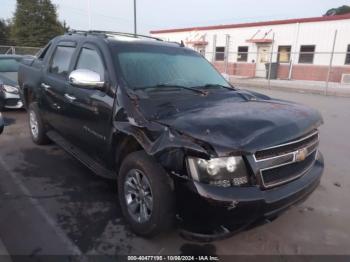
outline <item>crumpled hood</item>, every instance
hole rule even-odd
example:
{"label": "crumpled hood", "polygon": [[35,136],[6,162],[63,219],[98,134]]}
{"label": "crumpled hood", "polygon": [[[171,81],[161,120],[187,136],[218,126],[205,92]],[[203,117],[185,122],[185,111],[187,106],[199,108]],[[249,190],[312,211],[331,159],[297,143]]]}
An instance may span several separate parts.
{"label": "crumpled hood", "polygon": [[244,91],[218,90],[206,96],[200,96],[197,94],[157,94],[152,95],[149,99],[139,100],[141,111],[146,119],[165,125],[198,140],[208,143],[216,152],[220,156],[227,155],[233,153],[253,153],[257,150],[276,145],[295,139],[319,127],[322,123],[322,117],[317,111],[306,106],[281,100],[274,100],[262,95],[256,93]]}

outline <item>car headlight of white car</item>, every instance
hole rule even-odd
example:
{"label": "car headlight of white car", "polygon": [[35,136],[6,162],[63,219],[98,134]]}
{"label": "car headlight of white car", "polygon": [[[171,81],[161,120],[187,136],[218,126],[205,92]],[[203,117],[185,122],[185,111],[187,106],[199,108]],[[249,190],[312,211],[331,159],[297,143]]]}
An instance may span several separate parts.
{"label": "car headlight of white car", "polygon": [[2,85],[1,87],[3,90],[4,91],[8,93],[14,94],[18,94],[19,92],[19,91],[18,87],[16,87],[8,85]]}

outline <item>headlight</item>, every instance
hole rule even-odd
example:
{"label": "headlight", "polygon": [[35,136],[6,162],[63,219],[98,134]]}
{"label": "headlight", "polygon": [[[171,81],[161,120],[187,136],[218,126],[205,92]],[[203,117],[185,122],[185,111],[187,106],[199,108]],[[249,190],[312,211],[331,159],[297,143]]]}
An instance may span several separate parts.
{"label": "headlight", "polygon": [[248,184],[248,176],[246,167],[244,161],[242,157],[235,157],[217,158],[209,160],[202,159],[198,158],[190,157],[187,160],[189,170],[193,179],[199,182],[211,184],[219,186],[227,187],[232,186],[240,186]]}
{"label": "headlight", "polygon": [[14,94],[18,94],[19,92],[18,88],[16,87],[11,86],[7,85],[2,85],[2,88],[5,92]]}

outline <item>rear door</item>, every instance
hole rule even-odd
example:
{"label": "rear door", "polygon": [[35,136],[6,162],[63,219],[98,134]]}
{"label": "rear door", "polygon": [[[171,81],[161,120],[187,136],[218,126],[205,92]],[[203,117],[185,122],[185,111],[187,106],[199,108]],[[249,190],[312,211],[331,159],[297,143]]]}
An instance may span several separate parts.
{"label": "rear door", "polygon": [[65,42],[59,42],[54,51],[49,63],[47,70],[43,77],[41,84],[41,88],[43,93],[42,108],[44,110],[46,119],[50,125],[60,133],[65,136],[68,134],[71,126],[67,120],[69,116],[69,104],[67,99],[65,96],[67,88],[68,78],[72,62],[72,59],[76,50],[76,42],[63,41]]}
{"label": "rear door", "polygon": [[[104,89],[105,90],[92,89],[70,85],[67,90],[67,95],[71,97],[71,114],[75,120],[73,124],[74,128],[72,134],[73,139],[78,146],[97,158],[103,159],[106,151],[108,140],[111,130],[111,120],[113,108],[114,95],[108,92],[108,83]],[[99,74],[102,81],[109,83],[108,75],[109,75],[103,56],[99,48],[92,44],[85,44],[80,48],[78,57],[73,70],[80,69],[87,69],[95,72]]]}

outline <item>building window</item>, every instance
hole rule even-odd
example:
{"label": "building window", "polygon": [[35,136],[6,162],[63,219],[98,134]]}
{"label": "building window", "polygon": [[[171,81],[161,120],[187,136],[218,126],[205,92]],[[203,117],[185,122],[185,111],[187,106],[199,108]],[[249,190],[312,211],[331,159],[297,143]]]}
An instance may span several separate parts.
{"label": "building window", "polygon": [[238,47],[238,54],[237,61],[240,62],[247,62],[248,60],[248,46],[242,46]]}
{"label": "building window", "polygon": [[216,51],[215,58],[216,61],[224,61],[225,59],[225,47],[216,47]]}
{"label": "building window", "polygon": [[281,63],[288,63],[290,62],[291,54],[291,46],[279,46],[278,49],[278,62]]}
{"label": "building window", "polygon": [[345,64],[348,65],[350,65],[350,45],[348,45],[348,47],[347,51]]}
{"label": "building window", "polygon": [[301,46],[300,51],[299,59],[299,63],[308,64],[313,64],[315,51],[315,45],[303,45],[305,46]]}

